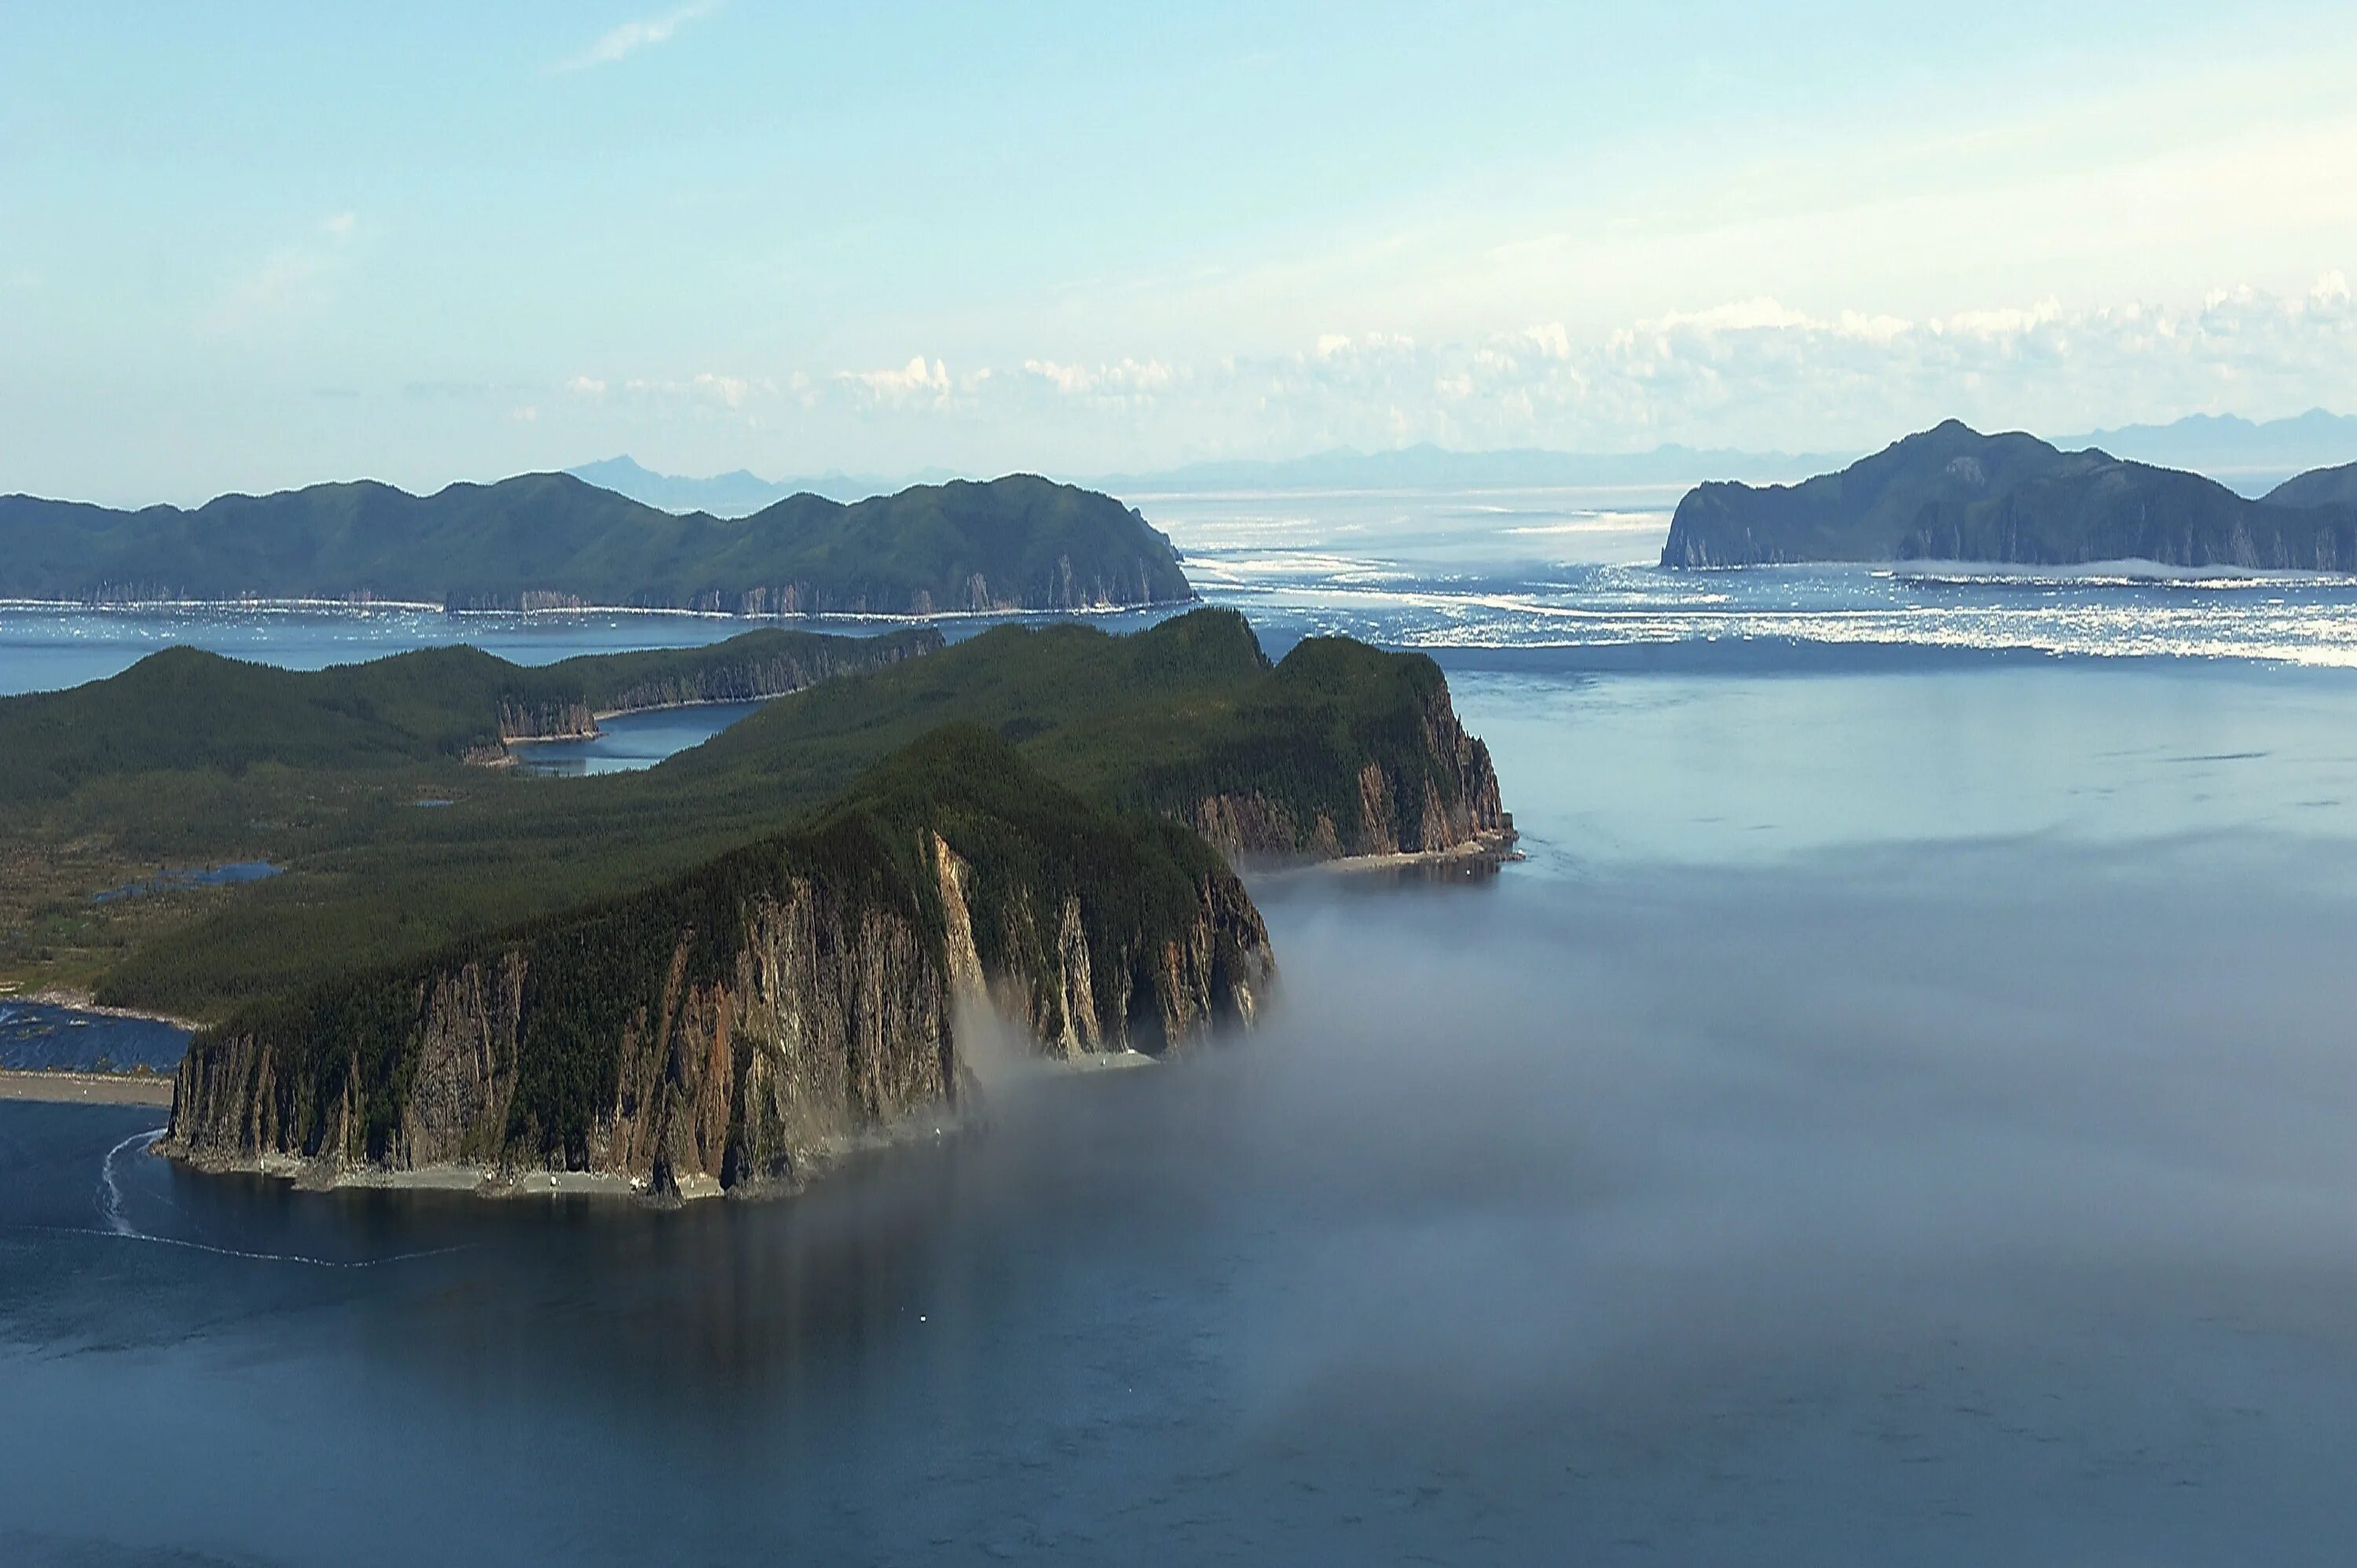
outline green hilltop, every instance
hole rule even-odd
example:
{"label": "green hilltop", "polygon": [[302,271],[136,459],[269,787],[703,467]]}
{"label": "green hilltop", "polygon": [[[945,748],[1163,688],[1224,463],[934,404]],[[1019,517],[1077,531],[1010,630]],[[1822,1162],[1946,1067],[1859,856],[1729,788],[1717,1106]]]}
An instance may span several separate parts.
{"label": "green hilltop", "polygon": [[0,800],[63,797],[89,779],[198,770],[235,776],[257,767],[363,772],[443,760],[490,760],[512,739],[592,733],[596,716],[688,703],[752,699],[780,694],[820,680],[937,650],[943,639],[928,628],[860,639],[768,628],[699,648],[583,656],[543,666],[520,666],[466,645],[417,650],[367,662],[303,672],[248,662],[183,646],[161,650],[116,676],[66,692],[39,693],[0,701]]}

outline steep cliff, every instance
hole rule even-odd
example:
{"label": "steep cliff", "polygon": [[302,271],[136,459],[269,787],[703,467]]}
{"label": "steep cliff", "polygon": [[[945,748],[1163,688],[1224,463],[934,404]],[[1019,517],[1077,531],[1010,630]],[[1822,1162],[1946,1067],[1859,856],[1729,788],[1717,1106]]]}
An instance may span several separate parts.
{"label": "steep cliff", "polygon": [[[1042,735],[1026,746],[1049,771],[1080,783],[1095,799],[1184,821],[1235,862],[1264,863],[1374,855],[1508,852],[1515,837],[1487,747],[1458,721],[1444,672],[1426,655],[1388,652],[1340,636],[1305,639],[1272,667],[1248,628],[1232,612],[1194,611],[1182,631],[1195,656],[1224,668],[1220,683]],[[1223,639],[1241,646],[1219,652]]]}
{"label": "steep cliff", "polygon": [[1245,892],[1214,853],[1177,823],[1101,813],[1043,778],[996,736],[952,725],[889,757],[812,826],[733,852],[668,885],[451,948],[417,963],[331,983],[251,1012],[198,1037],[180,1069],[165,1152],[206,1165],[383,1172],[444,1165],[609,1173],[682,1195],[795,1186],[833,1157],[917,1112],[952,1109],[973,1088],[960,1031],[985,1008],[1019,1026],[1046,1056],[1176,1049],[1222,1024],[1250,1024],[1275,978],[1265,931]]}
{"label": "steep cliff", "polygon": [[1792,486],[1700,485],[1680,501],[1660,561],[1666,567],[1715,567],[1806,562],[1931,560],[2061,566],[2138,559],[2180,567],[2357,571],[2357,507],[2290,506],[2247,500],[2202,476],[2121,460],[2097,450],[2064,452],[2023,433],[1986,435],[1951,420],[1840,470]]}
{"label": "steep cliff", "polygon": [[1412,688],[1373,736],[1364,736],[1315,768],[1283,771],[1271,787],[1214,789],[1166,805],[1232,859],[1243,863],[1372,855],[1509,852],[1516,836],[1485,743],[1466,731],[1456,716],[1446,681],[1428,660],[1417,660],[1427,669],[1410,668],[1405,683]]}

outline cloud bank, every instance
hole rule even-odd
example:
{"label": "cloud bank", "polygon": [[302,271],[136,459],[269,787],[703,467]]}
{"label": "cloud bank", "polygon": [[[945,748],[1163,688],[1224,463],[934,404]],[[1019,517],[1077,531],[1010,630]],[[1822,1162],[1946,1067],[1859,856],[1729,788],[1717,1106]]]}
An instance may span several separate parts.
{"label": "cloud bank", "polygon": [[1035,356],[1006,365],[959,365],[945,354],[918,353],[894,367],[791,372],[741,367],[662,378],[585,370],[574,388],[612,381],[649,401],[758,424],[790,414],[813,432],[834,413],[887,421],[929,459],[980,455],[1101,467],[1211,455],[1283,456],[1334,446],[1381,447],[1426,441],[1464,449],[1518,446],[1630,451],[1668,442],[1793,450],[1871,446],[1945,417],[2055,434],[2206,410],[2266,416],[2351,403],[2345,368],[2357,360],[2357,314],[2346,273],[2333,269],[2300,294],[2232,285],[2184,303],[2070,306],[2050,296],[1919,318],[1862,309],[1815,315],[1763,296],[1672,311],[1606,330],[1581,331],[1552,319],[1502,328],[1475,339],[1428,343],[1398,332],[1318,333],[1295,352],[1182,362],[1148,355],[1090,360]]}

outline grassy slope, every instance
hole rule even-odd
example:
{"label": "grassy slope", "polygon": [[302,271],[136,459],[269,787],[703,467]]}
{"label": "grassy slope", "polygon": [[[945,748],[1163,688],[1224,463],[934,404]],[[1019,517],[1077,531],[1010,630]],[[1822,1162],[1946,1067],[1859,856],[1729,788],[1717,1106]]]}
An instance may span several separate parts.
{"label": "grassy slope", "polygon": [[971,577],[984,574],[997,601],[1051,606],[1066,564],[1083,589],[1121,589],[1123,599],[1179,600],[1192,595],[1168,543],[1131,510],[1103,495],[1031,477],[920,488],[848,505],[798,495],[744,520],[665,513],[563,475],[537,474],[415,497],[374,482],[327,485],[264,497],[225,496],[190,512],[163,506],[128,512],[23,497],[0,497],[0,596],[56,598],[371,596],[453,605],[515,604],[527,592],[558,593],[595,603],[735,608],[745,591],[804,583],[818,600],[802,607],[908,612],[921,593],[939,609],[967,608]]}
{"label": "grassy slope", "polygon": [[[100,779],[58,809],[89,831],[155,838],[166,830],[139,802],[169,795],[205,802],[203,819],[218,825],[271,822],[268,832],[226,832],[209,852],[218,858],[267,853],[290,873],[206,902],[192,924],[146,939],[113,965],[101,990],[106,1000],[216,1018],[241,1003],[358,964],[397,961],[468,935],[651,884],[799,820],[841,792],[880,759],[946,723],[974,722],[1013,741],[1046,772],[1103,806],[1166,811],[1210,791],[1258,789],[1282,796],[1304,813],[1347,809],[1361,762],[1413,755],[1416,706],[1442,680],[1428,659],[1383,653],[1343,639],[1312,639],[1272,667],[1239,615],[1201,609],[1127,638],[1070,623],[1000,627],[927,658],[819,684],[780,700],[714,739],[644,772],[560,780],[431,765],[364,781],[349,773],[255,768],[241,780],[201,770],[175,777],[170,789]],[[455,800],[451,807],[422,811],[410,802],[427,792]]]}

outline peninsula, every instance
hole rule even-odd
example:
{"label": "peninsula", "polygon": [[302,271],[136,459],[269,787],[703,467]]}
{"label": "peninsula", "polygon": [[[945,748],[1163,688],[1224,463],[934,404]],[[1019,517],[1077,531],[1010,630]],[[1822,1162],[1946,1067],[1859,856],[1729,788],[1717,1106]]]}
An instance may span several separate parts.
{"label": "peninsula", "polygon": [[[59,893],[86,929],[78,972],[105,1004],[187,1015],[208,1025],[182,1065],[168,1151],[195,1162],[342,1180],[410,1179],[424,1171],[566,1175],[681,1195],[795,1185],[848,1148],[953,1112],[963,1090],[958,1018],[997,1015],[1046,1057],[1100,1059],[1168,1052],[1260,1011],[1276,966],[1236,865],[1330,859],[1505,854],[1514,837],[1486,746],[1461,726],[1436,664],[1340,638],[1308,638],[1274,661],[1234,612],[1201,608],[1124,637],[1076,623],[1002,626],[945,648],[927,631],[792,643],[803,683],[716,736],[643,772],[565,780],[472,765],[514,719],[742,670],[744,651],[640,655],[528,671],[460,650],[300,675],[177,651],[72,692],[0,701],[0,737],[19,734],[0,800],[11,841],[65,864],[91,845],[188,862],[267,860],[279,875],[93,904],[90,889]],[[201,744],[156,734],[196,705],[142,697],[200,676],[214,691]],[[46,978],[29,954],[0,946],[0,964],[23,983]]]}

